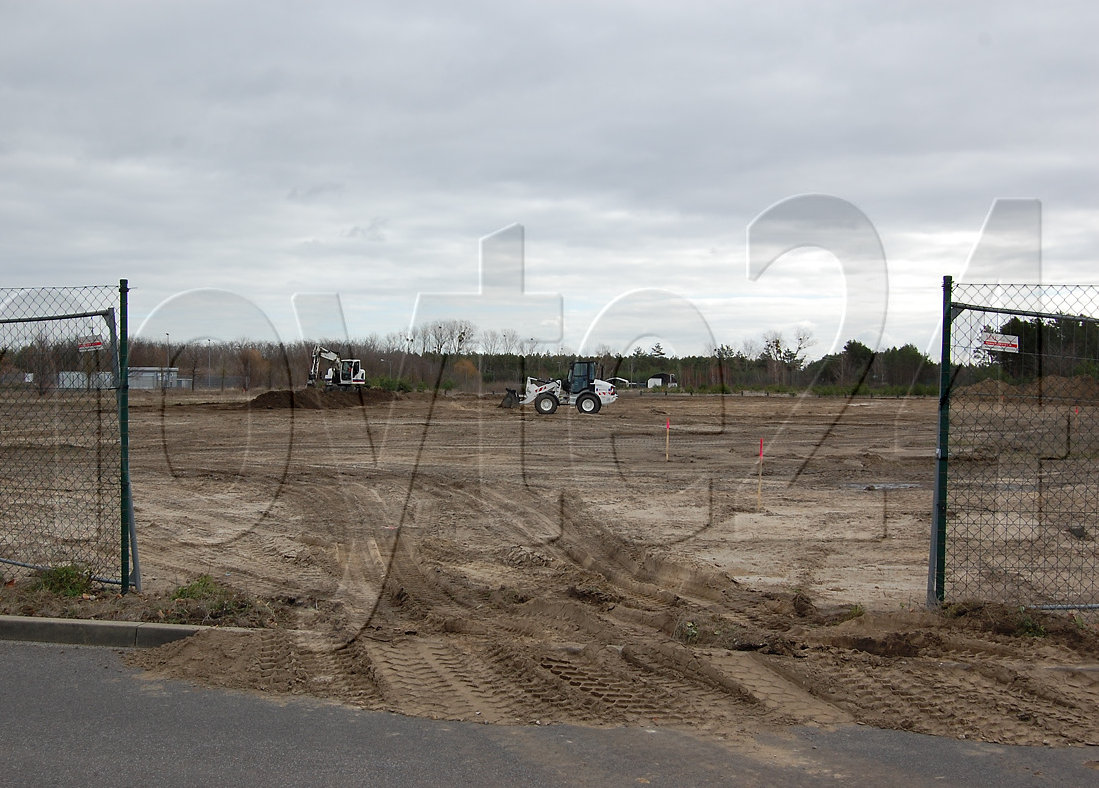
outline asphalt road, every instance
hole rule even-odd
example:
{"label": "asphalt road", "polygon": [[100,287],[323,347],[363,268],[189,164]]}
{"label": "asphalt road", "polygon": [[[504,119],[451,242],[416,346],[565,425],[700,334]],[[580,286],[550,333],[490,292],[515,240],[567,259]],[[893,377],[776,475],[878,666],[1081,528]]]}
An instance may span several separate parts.
{"label": "asphalt road", "polygon": [[273,697],[198,687],[182,682],[149,679],[123,664],[120,651],[110,648],[0,641],[0,785],[318,785],[509,785],[676,785],[886,785],[971,785],[1010,786],[1099,784],[1098,748],[1005,747],[852,726],[831,730],[797,728],[782,736],[761,736],[745,747],[724,746],[683,733],[654,729],[592,729],[564,726],[505,727],[408,718],[393,714],[366,712],[308,699]]}

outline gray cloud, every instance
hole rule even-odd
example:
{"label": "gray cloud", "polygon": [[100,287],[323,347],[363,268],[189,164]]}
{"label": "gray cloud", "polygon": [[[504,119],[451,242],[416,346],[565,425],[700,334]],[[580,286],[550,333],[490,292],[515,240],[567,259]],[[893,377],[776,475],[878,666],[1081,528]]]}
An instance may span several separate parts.
{"label": "gray cloud", "polygon": [[936,322],[941,275],[960,274],[994,198],[1041,199],[1047,276],[1089,282],[1097,239],[1097,66],[1091,38],[1099,12],[1087,3],[1036,4],[786,3],[718,8],[711,4],[447,4],[141,3],[9,3],[0,7],[0,257],[7,286],[132,280],[135,309],[149,313],[161,300],[194,287],[224,288],[254,300],[288,337],[296,331],[289,300],[294,292],[339,292],[372,307],[346,310],[353,333],[400,331],[418,294],[476,290],[478,239],[518,220],[527,230],[527,287],[564,298],[566,342],[575,347],[604,305],[633,288],[662,288],[698,302],[719,343],[803,323],[836,325],[837,267],[818,257],[792,255],[755,283],[745,277],[745,230],[751,220],[778,200],[809,192],[835,195],[857,205],[878,229],[888,259],[891,294],[884,341],[927,344]]}

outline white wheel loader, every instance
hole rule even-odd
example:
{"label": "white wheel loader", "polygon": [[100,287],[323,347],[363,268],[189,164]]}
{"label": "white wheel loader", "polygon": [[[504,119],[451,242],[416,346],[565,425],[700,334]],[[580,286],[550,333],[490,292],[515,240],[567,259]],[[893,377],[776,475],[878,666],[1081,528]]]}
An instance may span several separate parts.
{"label": "white wheel loader", "polygon": [[603,406],[614,402],[618,396],[613,385],[596,377],[597,365],[595,361],[572,361],[566,378],[550,380],[528,377],[525,390],[521,396],[515,389],[508,389],[502,405],[509,407],[520,405],[533,404],[537,413],[545,415],[554,413],[560,405],[575,405],[581,414],[597,414]]}

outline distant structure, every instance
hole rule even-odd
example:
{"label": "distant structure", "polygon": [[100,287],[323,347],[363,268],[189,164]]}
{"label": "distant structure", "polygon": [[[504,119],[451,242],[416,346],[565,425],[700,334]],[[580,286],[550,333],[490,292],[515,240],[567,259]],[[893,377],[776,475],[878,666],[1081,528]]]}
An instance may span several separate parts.
{"label": "distant structure", "polygon": [[647,388],[655,388],[659,387],[674,388],[678,387],[678,383],[675,375],[671,373],[658,373],[647,380]]}
{"label": "distant structure", "polygon": [[[114,388],[114,377],[112,373],[103,371],[90,374],[80,371],[62,371],[57,374],[57,389],[76,390],[109,389]],[[33,376],[29,382],[33,382]]]}
{"label": "distant structure", "polygon": [[129,388],[134,389],[148,389],[177,388],[182,387],[183,382],[179,377],[179,369],[175,367],[129,367],[128,372]]}

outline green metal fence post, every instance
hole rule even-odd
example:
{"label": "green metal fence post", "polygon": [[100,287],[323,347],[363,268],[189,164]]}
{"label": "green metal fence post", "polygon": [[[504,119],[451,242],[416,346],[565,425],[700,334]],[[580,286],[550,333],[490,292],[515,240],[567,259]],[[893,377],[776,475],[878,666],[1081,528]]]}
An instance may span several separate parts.
{"label": "green metal fence post", "polygon": [[130,583],[129,557],[130,553],[130,514],[132,503],[128,448],[128,280],[121,278],[119,286],[119,306],[118,367],[119,371],[117,394],[119,427],[120,455],[121,519],[121,594],[127,594]]}
{"label": "green metal fence post", "polygon": [[952,314],[952,277],[943,276],[943,305],[941,338],[938,440],[936,455],[937,472],[935,481],[929,561],[927,603],[930,608],[940,605],[944,600],[947,519],[947,477],[949,453],[949,415],[951,372],[951,354],[950,350]]}

